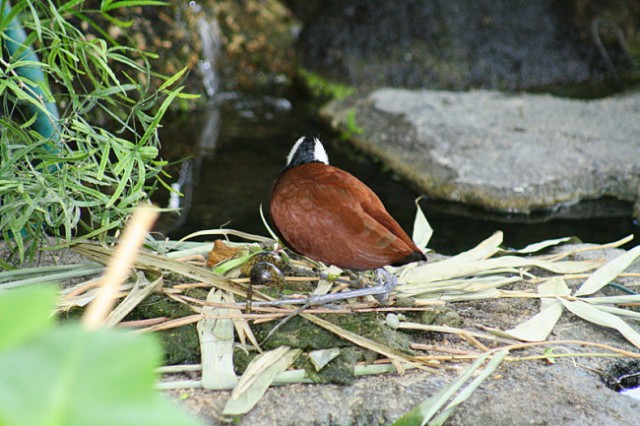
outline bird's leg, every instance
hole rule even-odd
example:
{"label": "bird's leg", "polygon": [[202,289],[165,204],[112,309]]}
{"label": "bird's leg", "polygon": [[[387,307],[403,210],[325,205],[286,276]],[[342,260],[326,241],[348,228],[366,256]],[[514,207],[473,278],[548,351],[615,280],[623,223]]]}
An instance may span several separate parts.
{"label": "bird's leg", "polygon": [[379,268],[374,271],[377,287],[384,291],[374,296],[380,303],[384,303],[387,298],[389,293],[396,287],[397,283],[397,278],[394,274],[390,273],[384,268]]}
{"label": "bird's leg", "polygon": [[[286,299],[267,301],[253,301],[252,306],[267,306],[290,305],[301,304],[322,305],[347,299],[372,295],[378,300],[384,302],[388,296],[388,293],[392,291],[397,284],[397,278],[392,274],[384,270],[376,270],[377,280],[378,286],[370,287],[322,295],[316,295],[301,299]],[[236,304],[243,307],[245,304],[240,302]]]}
{"label": "bird's leg", "polygon": [[347,279],[339,282],[346,283],[357,288],[363,288],[367,287],[367,283],[363,275],[360,271],[356,271],[345,269],[342,273],[347,276]]}

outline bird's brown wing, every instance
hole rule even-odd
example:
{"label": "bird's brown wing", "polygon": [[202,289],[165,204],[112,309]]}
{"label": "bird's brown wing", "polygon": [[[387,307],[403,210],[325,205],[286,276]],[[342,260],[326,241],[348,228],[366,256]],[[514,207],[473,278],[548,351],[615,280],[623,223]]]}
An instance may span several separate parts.
{"label": "bird's brown wing", "polygon": [[388,214],[379,199],[366,185],[350,174],[337,168],[315,163],[309,163],[284,173],[274,187],[271,208],[272,219],[287,244],[296,251],[311,258],[344,268],[355,269],[371,269],[398,262],[413,252],[418,250],[403,230]]}

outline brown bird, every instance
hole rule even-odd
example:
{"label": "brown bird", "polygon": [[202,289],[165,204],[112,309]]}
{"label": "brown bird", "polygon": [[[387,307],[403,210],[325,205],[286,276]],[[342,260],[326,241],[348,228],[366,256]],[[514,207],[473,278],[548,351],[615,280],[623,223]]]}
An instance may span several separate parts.
{"label": "brown bird", "polygon": [[302,137],[296,142],[288,156],[286,165],[277,178],[273,186],[270,207],[271,218],[279,235],[287,246],[296,252],[317,261],[356,271],[382,268],[385,264],[397,266],[421,260],[427,260],[425,256],[387,211],[380,200],[372,190],[350,173],[330,165],[325,149],[318,138]]}

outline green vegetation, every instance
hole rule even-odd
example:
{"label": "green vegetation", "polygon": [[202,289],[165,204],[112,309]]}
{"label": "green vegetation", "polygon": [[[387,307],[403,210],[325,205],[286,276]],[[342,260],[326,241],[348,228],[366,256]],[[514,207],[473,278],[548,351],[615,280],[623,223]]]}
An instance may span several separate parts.
{"label": "green vegetation", "polygon": [[75,324],[56,326],[50,314],[55,305],[56,291],[53,287],[29,287],[0,293],[0,369],[2,376],[0,383],[0,424],[8,426],[19,425],[140,425],[144,424],[163,425],[197,425],[196,421],[161,396],[154,388],[155,372],[161,361],[161,348],[154,336],[133,334],[103,329],[91,333]]}
{"label": "green vegetation", "polygon": [[355,136],[364,134],[364,129],[357,124],[356,117],[356,113],[355,109],[351,109],[347,111],[345,118],[346,118],[346,129],[340,133],[340,140],[349,140]]}
{"label": "green vegetation", "polygon": [[[4,53],[0,61],[0,197],[0,232],[22,261],[42,246],[47,234],[69,242],[82,233],[92,237],[104,237],[121,227],[135,205],[148,199],[158,183],[164,162],[158,158],[158,126],[171,101],[188,98],[176,84],[185,70],[170,78],[152,73],[150,62],[156,55],[116,42],[100,22],[108,22],[110,27],[125,30],[132,23],[117,18],[122,8],[167,4],[165,2],[145,0],[119,1],[16,1],[11,9],[5,0],[1,0],[0,31]],[[163,83],[156,92],[149,88],[151,79],[160,79]],[[97,35],[87,35],[87,28]]]}
{"label": "green vegetation", "polygon": [[339,99],[355,94],[356,90],[354,87],[330,81],[313,72],[300,68],[298,70],[298,75],[310,92],[312,96],[316,99],[324,100]]}

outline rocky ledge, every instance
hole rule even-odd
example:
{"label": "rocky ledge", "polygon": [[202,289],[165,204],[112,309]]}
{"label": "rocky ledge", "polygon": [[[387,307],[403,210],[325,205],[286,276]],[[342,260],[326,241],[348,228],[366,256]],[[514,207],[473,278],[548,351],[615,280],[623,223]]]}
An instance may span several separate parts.
{"label": "rocky ledge", "polygon": [[508,94],[492,91],[452,92],[420,90],[416,91],[384,88],[366,94],[333,101],[324,107],[321,114],[334,128],[346,133],[360,149],[379,158],[396,172],[430,197],[475,205],[497,211],[527,213],[606,196],[634,203],[639,198],[640,168],[640,92],[590,101],[559,98],[548,95]]}

